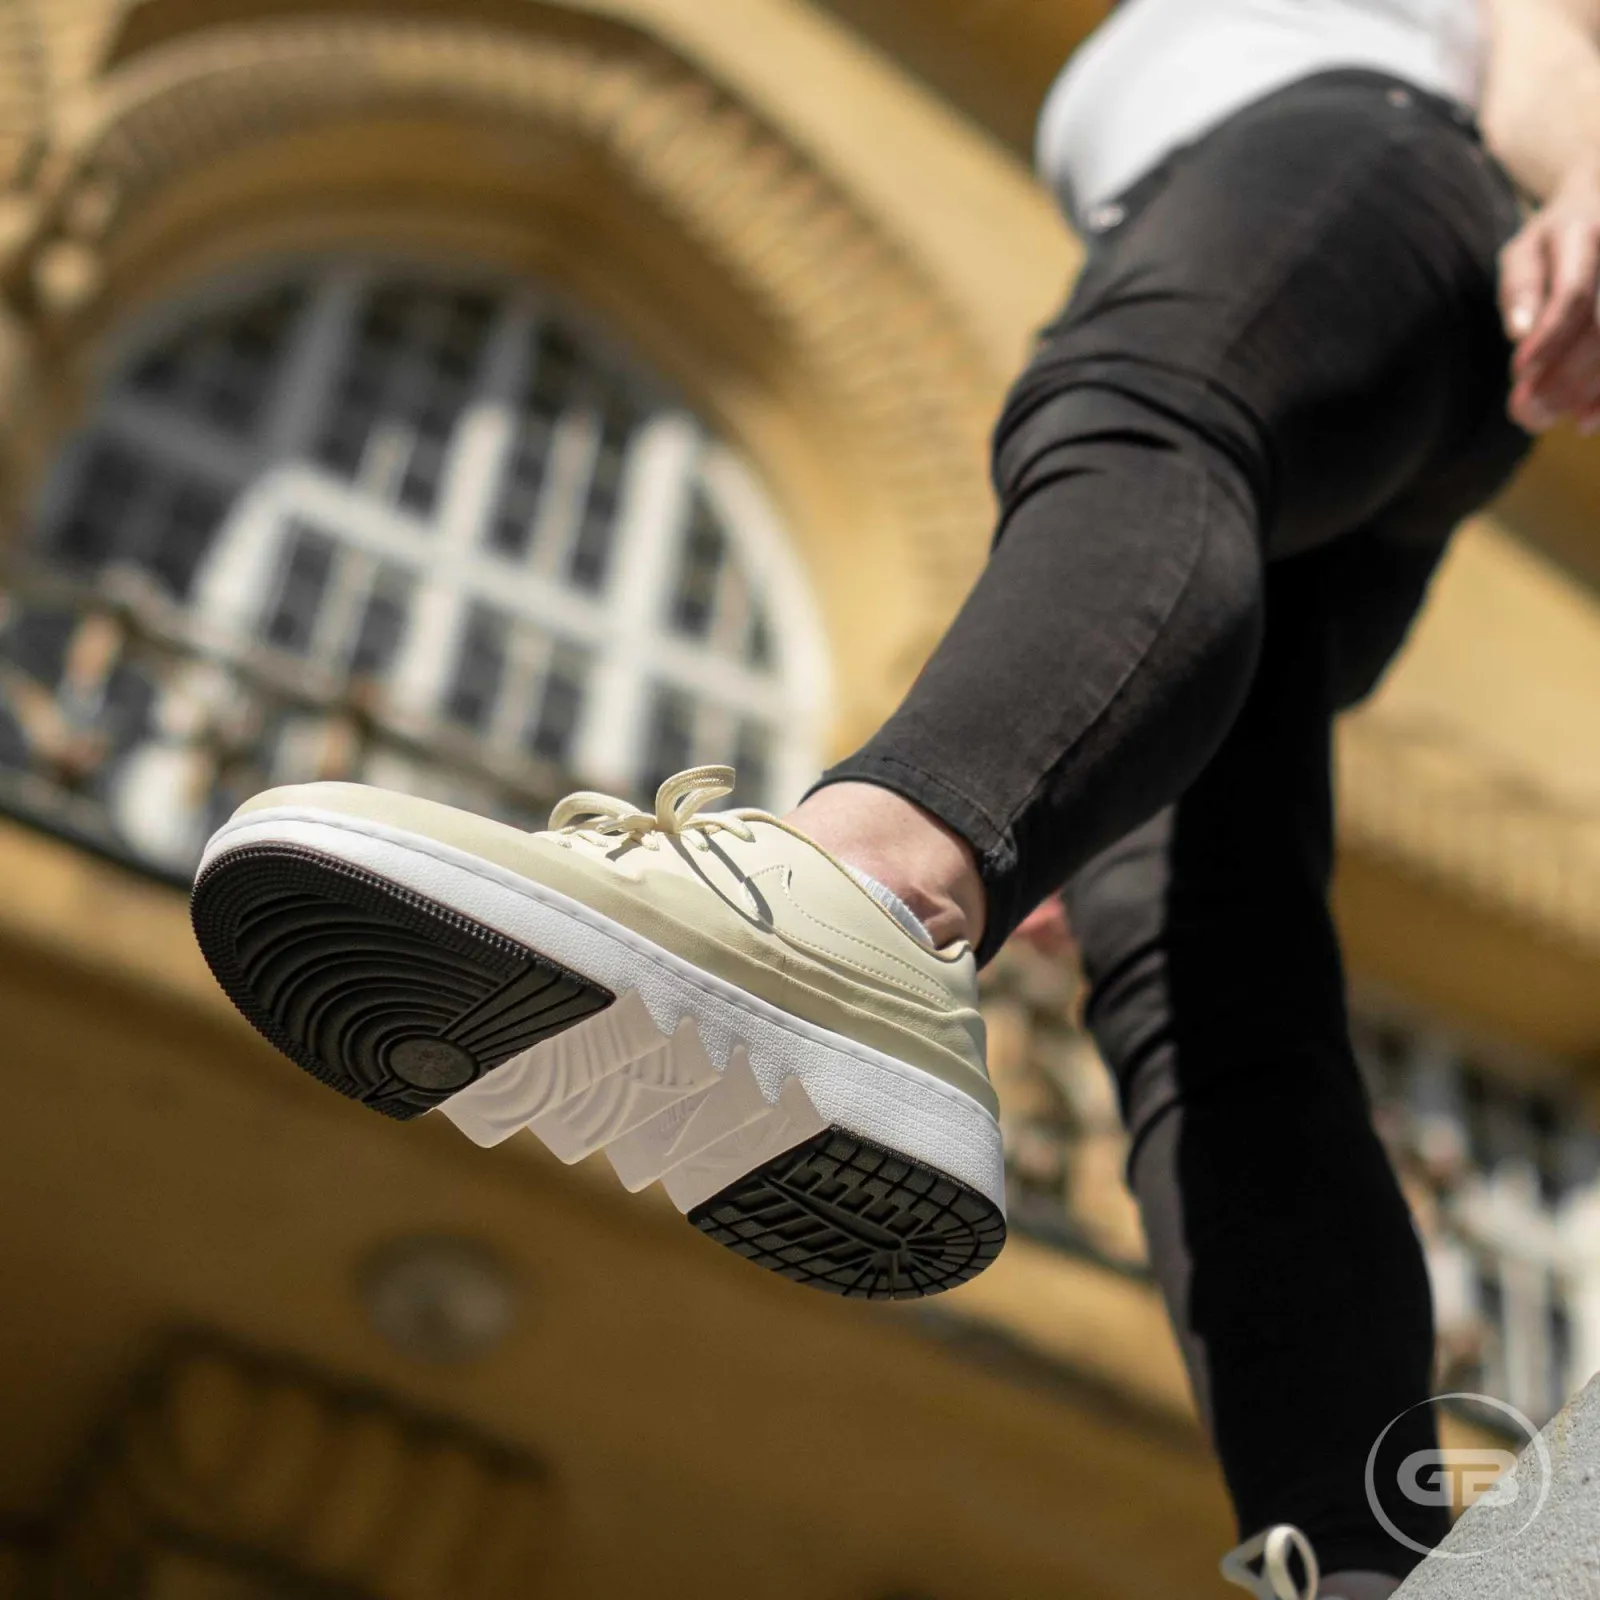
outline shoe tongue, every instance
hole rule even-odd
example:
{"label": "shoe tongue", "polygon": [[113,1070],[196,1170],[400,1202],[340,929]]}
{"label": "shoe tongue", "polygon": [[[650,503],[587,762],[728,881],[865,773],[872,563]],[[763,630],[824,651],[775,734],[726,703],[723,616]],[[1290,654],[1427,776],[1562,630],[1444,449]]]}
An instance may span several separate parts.
{"label": "shoe tongue", "polygon": [[926,928],[899,896],[878,880],[845,862],[845,869],[876,902],[885,909],[908,934],[926,949],[932,951],[936,948]]}

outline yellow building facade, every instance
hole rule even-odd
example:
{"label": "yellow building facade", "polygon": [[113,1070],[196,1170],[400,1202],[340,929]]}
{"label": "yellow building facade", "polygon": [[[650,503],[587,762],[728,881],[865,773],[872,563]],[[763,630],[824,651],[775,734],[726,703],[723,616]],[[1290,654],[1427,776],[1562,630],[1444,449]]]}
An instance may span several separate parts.
{"label": "yellow building facade", "polygon": [[[397,784],[529,821],[569,786],[638,793],[689,760],[736,759],[749,802],[783,804],[891,709],[982,563],[989,529],[984,437],[1010,372],[1076,270],[1077,250],[1023,160],[1032,106],[1099,7],[685,0],[0,0],[0,485],[7,549],[0,631],[0,974],[9,1094],[0,1136],[0,1595],[202,1600],[681,1596],[688,1600],[1124,1600],[1203,1592],[1232,1532],[1119,1178],[1123,1149],[1107,1082],[1075,1026],[1074,977],[1030,950],[1008,951],[989,976],[988,1023],[1011,1160],[1013,1238],[996,1268],[920,1307],[853,1306],[766,1279],[586,1166],[560,1168],[526,1135],[481,1153],[437,1120],[383,1124],[293,1072],[235,1018],[194,950],[181,888],[205,834],[243,793],[308,775]],[[1600,461],[1559,435],[1495,514],[1463,532],[1401,666],[1341,734],[1342,920],[1377,1107],[1428,1238],[1441,1319],[1441,1387],[1483,1390],[1542,1418],[1600,1365]]]}

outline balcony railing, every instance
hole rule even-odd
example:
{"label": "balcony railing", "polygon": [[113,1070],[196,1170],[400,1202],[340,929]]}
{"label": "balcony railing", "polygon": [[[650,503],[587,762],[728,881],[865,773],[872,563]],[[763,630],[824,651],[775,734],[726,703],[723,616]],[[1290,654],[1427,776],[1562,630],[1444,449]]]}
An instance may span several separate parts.
{"label": "balcony railing", "polygon": [[13,568],[0,608],[0,804],[6,811],[158,876],[187,883],[206,837],[243,798],[273,784],[344,778],[398,787],[536,828],[568,784],[558,768],[530,754],[497,749],[441,716],[397,703],[381,684],[319,668],[302,657],[230,630],[211,629],[135,569],[102,573],[92,588],[47,569]]}

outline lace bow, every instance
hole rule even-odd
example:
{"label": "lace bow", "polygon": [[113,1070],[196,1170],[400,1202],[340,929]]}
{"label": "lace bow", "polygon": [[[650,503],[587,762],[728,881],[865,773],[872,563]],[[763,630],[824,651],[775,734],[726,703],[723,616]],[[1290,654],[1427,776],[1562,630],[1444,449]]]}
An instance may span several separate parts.
{"label": "lace bow", "polygon": [[577,792],[559,801],[550,815],[548,830],[565,834],[584,833],[635,841],[654,847],[659,837],[703,837],[721,829],[749,843],[755,837],[744,819],[768,815],[755,807],[708,815],[701,814],[703,806],[732,792],[736,775],[730,766],[708,765],[684,770],[662,782],[657,792],[654,812],[645,811],[623,800],[596,792]]}

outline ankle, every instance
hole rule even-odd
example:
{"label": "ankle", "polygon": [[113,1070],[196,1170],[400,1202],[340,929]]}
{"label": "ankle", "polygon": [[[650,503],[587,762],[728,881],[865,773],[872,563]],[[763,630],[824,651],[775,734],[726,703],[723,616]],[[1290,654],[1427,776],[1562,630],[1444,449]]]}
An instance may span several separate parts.
{"label": "ankle", "polygon": [[972,849],[953,830],[920,807],[891,791],[869,783],[841,782],[817,791],[784,819],[840,862],[872,877],[892,891],[922,923],[937,949],[963,939],[975,946],[983,933],[984,893]]}

